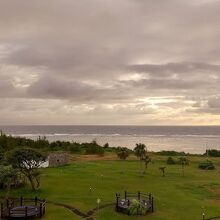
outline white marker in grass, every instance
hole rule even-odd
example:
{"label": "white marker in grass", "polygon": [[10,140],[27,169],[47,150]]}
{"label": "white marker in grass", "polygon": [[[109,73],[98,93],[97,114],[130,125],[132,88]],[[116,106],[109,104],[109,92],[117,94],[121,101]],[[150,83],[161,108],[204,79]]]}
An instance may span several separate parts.
{"label": "white marker in grass", "polygon": [[99,211],[99,206],[101,202],[101,201],[98,197],[97,201],[98,209]]}

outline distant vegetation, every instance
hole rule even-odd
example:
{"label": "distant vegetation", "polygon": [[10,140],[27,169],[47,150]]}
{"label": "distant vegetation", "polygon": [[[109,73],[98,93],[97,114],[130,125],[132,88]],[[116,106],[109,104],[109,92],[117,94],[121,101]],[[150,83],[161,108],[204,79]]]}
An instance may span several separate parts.
{"label": "distant vegetation", "polygon": [[29,139],[24,137],[16,137],[8,136],[2,133],[1,132],[0,139],[0,159],[2,159],[4,155],[4,153],[11,150],[16,148],[17,147],[27,147],[31,148],[38,149],[44,152],[57,151],[66,151],[71,153],[82,154],[92,154],[103,155],[105,151],[115,151],[118,149],[113,147],[110,148],[108,144],[106,144],[103,146],[99,145],[95,140],[93,142],[89,143],[81,143],[66,141],[56,141],[50,142],[45,138],[47,137],[40,137],[36,140]]}
{"label": "distant vegetation", "polygon": [[155,152],[155,154],[163,156],[184,156],[189,155],[191,154],[183,152],[169,151],[158,151],[160,152]]}
{"label": "distant vegetation", "polygon": [[[5,152],[9,151],[18,147],[27,147],[37,149],[45,153],[53,151],[65,151],[70,153],[79,154],[94,154],[98,155],[103,156],[105,152],[115,152],[121,160],[123,156],[132,154],[136,155],[139,159],[141,164],[144,160],[147,165],[150,160],[146,156],[146,150],[144,147],[145,145],[141,143],[137,144],[134,150],[124,147],[112,147],[107,143],[103,145],[98,144],[95,140],[89,143],[80,143],[72,141],[51,141],[53,142],[48,141],[46,137],[38,137],[36,141],[28,138],[22,137],[17,137],[5,135],[2,131],[0,134],[0,161],[4,156]],[[182,157],[189,156],[193,156],[193,154],[183,152],[171,151],[161,151],[159,152],[148,152],[148,154],[154,154],[164,156],[175,157],[177,156]],[[212,150],[207,150],[204,154],[199,156],[203,156],[207,155],[211,157],[220,157],[220,150],[216,150],[210,149]]]}
{"label": "distant vegetation", "polygon": [[216,157],[220,157],[220,150],[212,149],[206,150],[206,153],[203,155],[205,156]]}

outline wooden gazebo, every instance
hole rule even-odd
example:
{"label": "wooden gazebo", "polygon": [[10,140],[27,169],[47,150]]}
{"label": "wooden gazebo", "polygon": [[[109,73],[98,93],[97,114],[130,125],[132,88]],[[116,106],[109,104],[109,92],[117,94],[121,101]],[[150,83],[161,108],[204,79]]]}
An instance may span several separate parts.
{"label": "wooden gazebo", "polygon": [[21,197],[20,198],[16,198],[8,199],[4,205],[2,202],[1,207],[1,219],[21,219],[40,218],[45,214],[45,208],[46,200],[44,199],[40,199],[36,197],[32,199],[29,199]]}
{"label": "wooden gazebo", "polygon": [[144,207],[145,213],[146,214],[150,212],[154,212],[154,202],[152,194],[147,194],[139,192],[135,193],[128,193],[126,190],[124,193],[124,198],[122,198],[120,194],[116,194],[116,207],[115,207],[117,212],[121,212],[130,215],[130,207],[132,204],[133,200],[136,200]]}

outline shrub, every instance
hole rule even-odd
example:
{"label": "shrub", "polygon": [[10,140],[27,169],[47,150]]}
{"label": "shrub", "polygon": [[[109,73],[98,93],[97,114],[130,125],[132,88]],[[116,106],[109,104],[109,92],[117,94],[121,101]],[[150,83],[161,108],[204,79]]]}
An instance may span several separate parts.
{"label": "shrub", "polygon": [[119,147],[116,153],[117,153],[118,158],[120,158],[122,160],[127,160],[125,159],[129,156],[129,152],[127,148],[123,147]]}
{"label": "shrub", "polygon": [[95,142],[91,142],[93,143],[88,143],[86,144],[85,153],[88,154],[96,154],[102,156],[104,155],[104,148],[100,146]]}
{"label": "shrub", "polygon": [[167,162],[167,164],[171,165],[176,164],[175,160],[171,157],[168,157]]}
{"label": "shrub", "polygon": [[202,162],[200,163],[198,167],[201,169],[206,170],[211,170],[215,169],[215,167],[213,163],[211,162],[213,161],[206,160],[208,161]]}
{"label": "shrub", "polygon": [[134,199],[133,199],[128,211],[130,215],[144,215],[146,213],[146,209],[145,208],[138,200]]}
{"label": "shrub", "polygon": [[81,145],[70,145],[69,147],[69,151],[72,153],[81,153],[81,149],[82,150],[80,146]]}

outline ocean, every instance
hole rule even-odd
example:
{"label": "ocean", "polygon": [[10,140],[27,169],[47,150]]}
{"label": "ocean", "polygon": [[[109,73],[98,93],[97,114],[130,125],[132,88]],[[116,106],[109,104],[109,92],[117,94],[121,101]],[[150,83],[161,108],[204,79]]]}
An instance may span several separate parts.
{"label": "ocean", "polygon": [[108,142],[110,146],[122,146],[130,148],[134,148],[136,143],[145,143],[149,151],[171,150],[188,152],[191,153],[204,153],[206,149],[220,149],[220,126],[92,126],[88,125],[78,126],[53,126],[18,126],[0,126],[0,129],[5,133],[9,135],[27,137],[27,138],[36,139],[40,136],[46,136],[49,141],[61,140],[65,140],[79,142],[90,142],[95,140],[100,144],[104,144]]}

